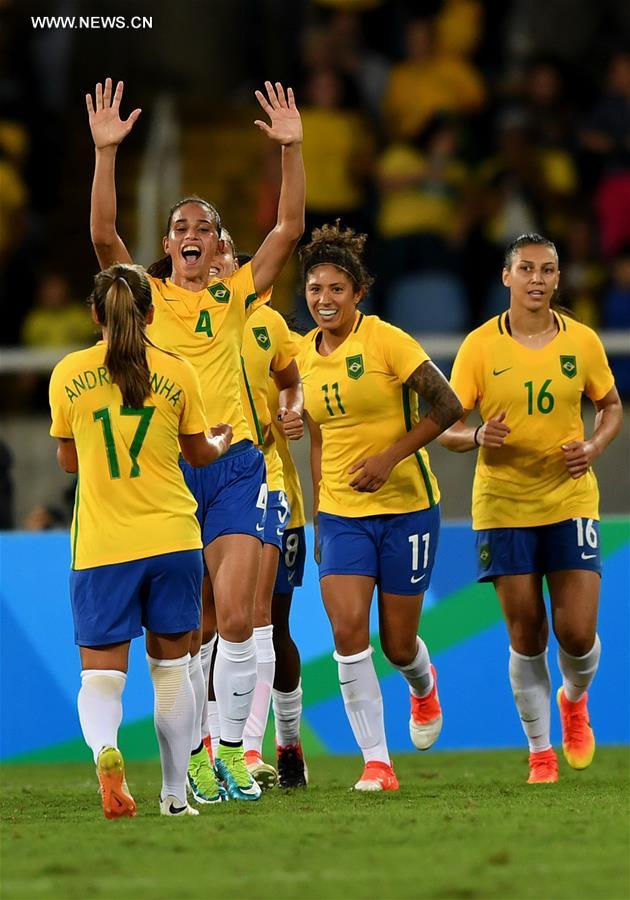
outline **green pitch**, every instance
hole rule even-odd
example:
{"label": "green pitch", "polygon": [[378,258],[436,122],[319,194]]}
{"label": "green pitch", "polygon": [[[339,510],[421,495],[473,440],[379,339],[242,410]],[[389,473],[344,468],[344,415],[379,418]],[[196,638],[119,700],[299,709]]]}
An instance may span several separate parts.
{"label": "green pitch", "polygon": [[287,795],[274,789],[257,804],[232,803],[202,809],[199,819],[161,819],[157,813],[158,763],[130,762],[127,775],[139,809],[137,819],[108,822],[102,818],[94,773],[88,765],[14,765],[0,769],[2,834],[1,894],[3,898],[210,898],[345,898],[604,898],[614,900],[630,897],[629,812],[629,748],[599,748],[593,767],[582,773],[572,771],[561,761],[561,781],[556,785],[526,786],[527,765],[525,752],[436,753],[397,757],[396,768],[402,787],[397,795],[357,795],[348,789],[362,769],[358,758],[317,757],[311,763],[311,787]]}

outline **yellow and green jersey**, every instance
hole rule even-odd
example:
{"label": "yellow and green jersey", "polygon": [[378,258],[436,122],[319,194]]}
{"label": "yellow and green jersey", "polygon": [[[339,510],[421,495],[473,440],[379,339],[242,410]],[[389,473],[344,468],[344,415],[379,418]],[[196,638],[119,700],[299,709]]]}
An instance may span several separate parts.
{"label": "yellow and green jersey", "polygon": [[147,348],[147,360],[151,376],[151,394],[142,409],[124,408],[119,387],[111,383],[105,364],[106,344],[101,341],[91,348],[70,354],[58,363],[51,376],[49,394],[52,417],[51,436],[75,440],[79,463],[78,482],[71,533],[72,547],[72,568],[77,570],[129,561],[203,546],[195,513],[197,505],[185,484],[179,465],[179,434],[206,433],[207,425],[198,379],[192,366],[186,361],[154,348]]}
{"label": "yellow and green jersey", "polygon": [[211,424],[226,423],[233,427],[233,443],[246,439],[253,440],[244,415],[241,394],[241,345],[244,325],[248,315],[267,300],[267,295],[258,298],[254,287],[251,267],[249,263],[236,271],[234,275],[212,283],[206,288],[197,292],[189,291],[175,285],[168,279],[162,280],[150,277],[155,314],[154,321],[147,329],[147,334],[155,345],[179,354],[191,362],[198,375],[208,418]]}
{"label": "yellow and green jersey", "polygon": [[261,306],[250,316],[243,333],[242,353],[243,359],[243,405],[249,426],[265,457],[268,487],[270,491],[285,491],[282,464],[271,427],[272,422],[277,410],[277,391],[271,391],[276,388],[270,373],[284,371],[298,354],[298,347],[292,339],[287,325],[281,314],[267,306]]}
{"label": "yellow and green jersey", "polygon": [[358,492],[349,486],[354,477],[348,469],[360,459],[382,452],[401,438],[419,421],[418,395],[405,384],[412,373],[430,357],[411,336],[374,316],[365,316],[357,311],[353,329],[345,341],[328,356],[321,356],[317,348],[320,330],[316,328],[305,337],[298,360],[305,396],[305,410],[320,427],[322,436],[322,477],[320,485],[319,511],[351,517],[410,512],[431,507],[439,501],[438,485],[430,467],[427,452],[422,449],[399,463],[381,489],[375,493]]}
{"label": "yellow and green jersey", "polygon": [[465,409],[473,409],[477,403],[484,422],[506,411],[505,422],[511,430],[502,447],[497,449],[480,448],[474,480],[472,509],[474,529],[478,530],[501,527],[530,527],[549,524],[575,517],[597,518],[599,497],[596,478],[592,471],[577,480],[571,478],[566,468],[561,445],[585,438],[580,404],[584,394],[594,401],[602,399],[612,388],[614,381],[602,344],[593,330],[569,318],[556,314],[559,332],[550,343],[539,349],[525,347],[510,336],[508,312],[504,312],[469,334],[463,342],[453,366],[451,382]]}

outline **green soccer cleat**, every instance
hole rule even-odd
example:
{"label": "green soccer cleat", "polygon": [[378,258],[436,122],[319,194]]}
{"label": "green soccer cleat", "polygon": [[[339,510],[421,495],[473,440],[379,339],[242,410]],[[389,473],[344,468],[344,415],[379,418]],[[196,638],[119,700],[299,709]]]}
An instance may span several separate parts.
{"label": "green soccer cleat", "polygon": [[227,794],[231,800],[250,801],[260,800],[261,794],[261,788],[248,770],[245,762],[243,746],[231,747],[219,744],[216,759],[216,771],[218,776],[224,783]]}
{"label": "green soccer cleat", "polygon": [[188,768],[188,789],[197,803],[202,804],[211,804],[223,802],[228,799],[225,789],[220,785],[205,748],[194,754],[190,758]]}

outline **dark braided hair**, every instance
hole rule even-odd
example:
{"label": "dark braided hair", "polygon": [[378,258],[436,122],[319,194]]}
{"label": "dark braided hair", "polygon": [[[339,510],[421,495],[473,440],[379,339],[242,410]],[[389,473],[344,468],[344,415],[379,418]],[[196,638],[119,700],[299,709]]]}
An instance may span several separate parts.
{"label": "dark braided hair", "polygon": [[[175,212],[188,203],[194,203],[205,207],[217,231],[218,237],[221,238],[221,220],[217,209],[209,202],[195,195],[181,199],[170,208],[165,234],[168,235],[171,229],[172,221]],[[170,277],[172,273],[172,260],[170,255],[165,255],[147,268],[147,274],[157,278],[162,279]]]}
{"label": "dark braided hair", "polygon": [[375,281],[364,265],[362,257],[367,238],[366,234],[358,234],[351,228],[341,229],[340,219],[337,219],[334,225],[326,224],[313,230],[310,242],[299,250],[302,272],[302,279],[304,284],[310,270],[319,265],[330,264],[347,273],[352,280],[356,291],[363,290],[367,292]]}

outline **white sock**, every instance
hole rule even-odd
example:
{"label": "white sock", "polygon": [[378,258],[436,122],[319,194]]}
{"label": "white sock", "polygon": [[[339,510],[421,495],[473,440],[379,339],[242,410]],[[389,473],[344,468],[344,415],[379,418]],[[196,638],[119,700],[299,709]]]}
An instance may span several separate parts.
{"label": "white sock", "polygon": [[191,752],[197,751],[202,743],[202,733],[201,735],[202,721],[207,713],[207,697],[208,691],[204,676],[201,660],[201,654],[199,651],[196,655],[190,658],[188,669],[194,695],[195,710],[194,725],[192,735]]}
{"label": "white sock", "polygon": [[219,718],[218,705],[216,700],[207,700],[207,721],[213,755],[215,758],[218,747],[220,734],[220,722]]}
{"label": "white sock", "polygon": [[195,698],[189,672],[190,654],[180,658],[168,660],[156,659],[146,655],[154,688],[154,723],[159,746],[162,770],[162,782],[161,799],[170,795],[177,798],[181,805],[186,805],[186,783],[195,717]]}
{"label": "white sock", "polygon": [[373,649],[370,645],[365,651],[349,656],[341,656],[336,652],[332,655],[337,662],[340,685],[346,712],[356,740],[362,751],[365,762],[378,761],[390,764],[390,759],[385,736],[382,694],[371,657]]}
{"label": "white sock", "polygon": [[208,721],[208,715],[207,702],[209,681],[212,657],[217,636],[216,634],[207,642],[201,644],[200,651],[200,656],[205,686],[205,696],[206,700],[205,709],[202,715],[201,724],[201,738],[204,739],[211,734]]}
{"label": "white sock", "polygon": [[537,752],[550,749],[550,702],[551,684],[547,658],[547,648],[541,654],[532,657],[519,654],[510,647],[509,666],[509,676],[515,702],[525,734],[528,740],[530,752]]}
{"label": "white sock", "polygon": [[214,674],[215,695],[218,704],[220,724],[220,738],[229,743],[242,743],[244,727],[251,710],[256,682],[256,645],[253,636],[242,642],[228,642],[219,635]]}
{"label": "white sock", "polygon": [[245,751],[253,750],[261,753],[263,740],[269,714],[271,695],[275,673],[275,652],[273,642],[273,624],[254,628],[253,635],[256,643],[257,665],[257,677],[252,706],[245,728],[243,738]]}
{"label": "white sock", "polygon": [[272,694],[276,740],[278,746],[282,747],[300,744],[300,724],[302,709],[302,694],[301,679],[297,688],[290,692],[286,693],[273,689]]}
{"label": "white sock", "polygon": [[570,656],[559,644],[558,649],[558,664],[563,677],[563,687],[566,698],[571,702],[577,702],[588,689],[597,671],[601,654],[601,646],[600,637],[596,635],[594,645],[588,653],[580,657]]}
{"label": "white sock", "polygon": [[102,670],[86,669],[81,672],[82,685],[79,691],[77,703],[80,722],[85,741],[92,751],[95,763],[101,749],[106,746],[117,747],[117,736],[122,717],[122,695],[126,681],[126,673],[116,670]]}
{"label": "white sock", "polygon": [[401,673],[408,683],[412,694],[418,698],[427,696],[433,688],[434,680],[431,670],[431,662],[426,644],[422,641],[420,637],[417,637],[417,653],[413,661],[405,666],[395,666]]}

